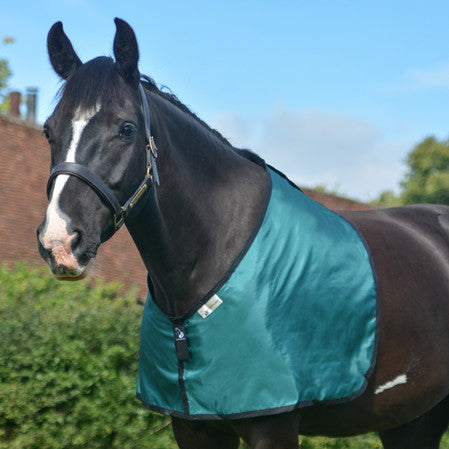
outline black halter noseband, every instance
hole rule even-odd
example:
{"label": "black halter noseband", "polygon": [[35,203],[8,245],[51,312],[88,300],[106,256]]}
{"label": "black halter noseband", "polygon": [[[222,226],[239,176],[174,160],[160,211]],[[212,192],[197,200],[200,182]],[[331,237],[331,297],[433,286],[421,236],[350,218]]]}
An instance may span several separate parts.
{"label": "black halter noseband", "polygon": [[117,231],[124,223],[131,210],[142,196],[145,191],[154,183],[159,186],[159,179],[156,162],[158,151],[151,134],[149,109],[147,100],[143,86],[139,82],[139,90],[141,103],[143,111],[147,139],[148,141],[146,154],[147,158],[146,174],[144,179],[127,201],[122,206],[117,199],[111,190],[99,177],[92,173],[83,165],[73,162],[63,162],[55,166],[51,171],[47,184],[47,197],[49,198],[53,182],[56,176],[63,174],[74,176],[80,179],[90,186],[107,205],[113,213],[114,230]]}

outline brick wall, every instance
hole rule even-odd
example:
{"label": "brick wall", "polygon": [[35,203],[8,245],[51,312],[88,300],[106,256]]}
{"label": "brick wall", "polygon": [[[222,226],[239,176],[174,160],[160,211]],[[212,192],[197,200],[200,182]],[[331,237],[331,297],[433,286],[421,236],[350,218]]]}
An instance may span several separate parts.
{"label": "brick wall", "polygon": [[[29,125],[13,117],[0,115],[0,262],[9,262],[21,259],[29,260],[40,264],[44,264],[38,253],[36,239],[36,229],[44,215],[47,204],[45,189],[49,171],[49,150],[46,140],[41,134],[41,127]],[[140,286],[141,297],[145,296],[146,280],[146,272],[139,255],[126,229],[122,229],[110,240],[101,246],[93,269],[91,273],[91,277],[100,277],[110,281],[115,280]],[[351,210],[371,208],[370,206],[346,199],[306,189],[305,193],[317,201],[330,208]]]}
{"label": "brick wall", "polygon": [[[17,119],[0,115],[0,263],[23,259],[45,265],[38,253],[36,239],[36,229],[43,218],[47,206],[46,191],[46,182],[49,174],[50,156],[48,145],[45,138],[41,134],[41,126],[30,126]],[[99,248],[98,256],[90,276],[103,278],[110,281],[116,280],[141,286],[141,295],[144,295],[146,280],[146,271],[132,240],[124,228]]]}

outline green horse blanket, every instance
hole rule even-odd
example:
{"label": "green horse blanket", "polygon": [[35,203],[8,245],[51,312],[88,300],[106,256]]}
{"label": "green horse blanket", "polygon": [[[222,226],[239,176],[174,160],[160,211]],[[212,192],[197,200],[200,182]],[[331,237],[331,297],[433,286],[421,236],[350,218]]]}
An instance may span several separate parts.
{"label": "green horse blanket", "polygon": [[181,321],[169,319],[155,304],[149,293],[142,320],[137,395],[147,408],[169,415],[190,419],[211,419],[249,417],[283,412],[316,403],[348,401],[361,394],[374,367],[377,345],[377,290],[375,273],[366,244],[352,225],[342,217],[311,200],[279,172],[267,168],[271,181],[265,209],[251,238],[226,276],[207,297],[198,302],[197,310]]}

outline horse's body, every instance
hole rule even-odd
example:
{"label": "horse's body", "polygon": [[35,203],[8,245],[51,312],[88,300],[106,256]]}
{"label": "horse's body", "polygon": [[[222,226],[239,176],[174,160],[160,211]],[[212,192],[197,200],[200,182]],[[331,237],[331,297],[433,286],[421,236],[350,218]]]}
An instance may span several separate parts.
{"label": "horse's body", "polygon": [[[74,280],[84,277],[99,245],[112,235],[117,217],[112,220],[110,201],[98,194],[98,177],[123,205],[131,195],[132,207],[126,209],[126,223],[145,263],[153,286],[154,302],[169,316],[180,316],[193,307],[226,272],[247,240],[260,215],[267,190],[267,175],[256,156],[235,149],[224,139],[195,117],[171,96],[160,92],[151,81],[145,84],[151,119],[151,130],[160,150],[156,170],[155,150],[145,165],[145,120],[139,100],[138,52],[134,34],[126,23],[117,19],[117,33],[114,43],[115,64],[110,58],[99,58],[82,65],[58,22],[50,31],[48,43],[51,62],[57,73],[67,81],[61,100],[43,129],[51,145],[53,173],[49,191],[50,203],[45,217],[38,230],[39,250],[57,278]],[[241,436],[253,449],[298,448],[297,434],[343,436],[378,430],[385,448],[436,448],[449,420],[449,325],[449,208],[442,206],[413,206],[363,212],[341,212],[358,230],[368,244],[377,273],[381,317],[376,365],[363,394],[352,401],[336,405],[314,405],[289,412],[252,418],[219,421],[172,419],[175,436],[181,448],[213,448],[236,449]],[[96,175],[88,182],[80,164]]]}
{"label": "horse's body", "polygon": [[[366,392],[358,399],[350,403],[328,408],[305,409],[302,421],[306,433],[317,433],[318,428],[313,424],[319,422],[320,431],[332,435],[344,434],[348,419],[353,425],[353,433],[369,430],[379,430],[390,427],[395,420],[399,425],[411,421],[447,396],[449,359],[446,349],[449,333],[445,317],[449,310],[449,302],[445,292],[448,286],[448,256],[449,207],[425,205],[379,210],[340,213],[357,227],[368,243],[377,271],[381,314],[377,363]],[[344,418],[348,410],[350,415]],[[316,420],[318,414],[321,420]],[[340,423],[340,428],[334,425]],[[375,423],[376,429],[371,426]]]}

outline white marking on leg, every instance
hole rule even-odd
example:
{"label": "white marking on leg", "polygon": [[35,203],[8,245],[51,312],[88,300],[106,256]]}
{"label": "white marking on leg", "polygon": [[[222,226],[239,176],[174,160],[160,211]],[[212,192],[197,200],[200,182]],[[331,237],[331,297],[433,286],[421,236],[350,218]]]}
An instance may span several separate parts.
{"label": "white marking on leg", "polygon": [[408,383],[407,382],[407,378],[406,374],[403,374],[398,376],[394,379],[378,387],[375,391],[375,395],[382,393],[386,390],[391,389],[399,385]]}
{"label": "white marking on leg", "polygon": [[[46,215],[46,226],[42,233],[41,242],[45,248],[52,250],[57,263],[71,269],[75,269],[78,265],[76,260],[71,251],[71,245],[74,235],[69,235],[68,230],[68,224],[70,220],[59,208],[59,200],[66,183],[70,176],[62,174],[56,177],[50,202],[47,208]],[[85,111],[77,110],[72,121],[72,137],[65,160],[67,162],[75,162],[76,153],[82,134],[89,122],[101,108],[99,104],[95,108]]]}

